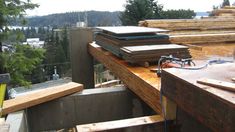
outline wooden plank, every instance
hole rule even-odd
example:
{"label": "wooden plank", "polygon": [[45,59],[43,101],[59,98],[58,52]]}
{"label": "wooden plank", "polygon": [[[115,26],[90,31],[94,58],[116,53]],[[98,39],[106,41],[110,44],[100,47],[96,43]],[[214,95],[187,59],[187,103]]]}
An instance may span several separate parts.
{"label": "wooden plank", "polygon": [[139,26],[144,26],[154,28],[161,28],[171,30],[196,30],[201,29],[199,30],[212,29],[228,29],[235,28],[235,20],[233,19],[168,19],[170,20],[164,19],[166,20],[145,20],[144,22],[140,22],[141,25]]}
{"label": "wooden plank", "polygon": [[3,115],[20,110],[46,102],[59,98],[64,96],[78,92],[82,90],[84,85],[72,82],[71,82],[66,84],[65,84],[48,88],[30,94],[17,97],[16,98],[4,101],[3,106],[3,111],[2,109]]}
{"label": "wooden plank", "polygon": [[200,78],[202,79],[197,80],[197,84],[198,83],[210,86],[217,88],[223,89],[226,90],[235,92],[235,84],[229,82],[221,81],[213,79],[205,78]]}
{"label": "wooden plank", "polygon": [[235,75],[235,63],[227,63],[229,64],[212,65],[205,69],[197,70],[187,70],[177,69],[171,68],[173,69],[167,69],[163,70],[162,75],[161,82],[163,95],[171,99],[177,103],[177,106],[185,111],[194,118],[209,128],[214,131],[224,131],[231,132],[235,131],[235,125],[234,127],[235,117],[235,93],[233,92],[220,89],[196,83],[197,80],[201,78],[212,78],[224,81],[231,82],[231,78]]}
{"label": "wooden plank", "polygon": [[189,44],[204,44],[211,43],[228,42],[235,42],[235,33],[223,33],[221,34],[202,34],[186,35],[176,35],[170,36],[170,39],[171,43]]}
{"label": "wooden plank", "polygon": [[[151,68],[137,67],[135,67],[128,65],[128,63],[123,60],[122,60],[115,56],[111,53],[102,49],[99,47],[97,47],[97,44],[93,43],[89,45],[89,52],[95,59],[99,61],[103,64],[122,81],[126,84],[129,89],[131,90],[144,101],[155,111],[162,114],[162,109],[160,99],[160,78],[158,78],[156,74],[150,71]],[[176,106],[174,104],[170,105],[168,105],[169,100],[165,100],[166,106],[165,110],[167,114],[166,118],[169,119],[175,119],[175,110]],[[167,115],[170,113],[171,117]]]}
{"label": "wooden plank", "polygon": [[163,124],[164,120],[164,118],[159,115],[154,115],[152,116],[148,116],[135,118],[119,120],[106,122],[94,123],[90,124],[78,125],[76,127],[78,132],[82,132],[99,131],[103,131],[119,129],[124,128],[130,128],[130,127],[146,125],[153,124]]}

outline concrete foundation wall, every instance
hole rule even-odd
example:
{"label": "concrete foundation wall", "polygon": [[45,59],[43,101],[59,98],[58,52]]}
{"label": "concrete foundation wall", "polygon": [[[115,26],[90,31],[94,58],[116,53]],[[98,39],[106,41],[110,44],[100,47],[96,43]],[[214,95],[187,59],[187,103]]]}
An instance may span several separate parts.
{"label": "concrete foundation wall", "polygon": [[[149,114],[148,112],[152,112],[151,109],[124,87],[118,88],[109,88],[91,89],[83,90],[83,92],[62,98],[36,106],[30,108],[26,110],[29,126],[29,130],[35,132],[39,131],[52,130],[56,130],[75,127],[76,125],[89,123],[93,123],[107,121],[123,119],[135,117],[144,115]],[[147,112],[146,113],[146,109],[151,110]]]}

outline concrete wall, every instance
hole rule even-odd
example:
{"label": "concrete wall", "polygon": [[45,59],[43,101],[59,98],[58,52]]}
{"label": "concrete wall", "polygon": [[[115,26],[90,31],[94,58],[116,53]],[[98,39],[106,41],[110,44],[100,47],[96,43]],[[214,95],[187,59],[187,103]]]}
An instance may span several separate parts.
{"label": "concrete wall", "polygon": [[57,130],[65,128],[71,128],[76,126],[80,124],[93,123],[114,120],[123,119],[141,116],[148,115],[153,112],[150,108],[137,98],[129,91],[123,87],[118,88],[107,88],[91,89],[83,90],[83,92],[62,98],[36,106],[27,109],[27,114],[29,126],[29,130],[35,132],[39,131],[52,130]]}

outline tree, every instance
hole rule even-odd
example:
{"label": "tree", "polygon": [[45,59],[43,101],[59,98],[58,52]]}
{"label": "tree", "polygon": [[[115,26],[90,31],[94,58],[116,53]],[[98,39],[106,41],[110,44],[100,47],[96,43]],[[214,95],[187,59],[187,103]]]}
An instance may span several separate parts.
{"label": "tree", "polygon": [[167,19],[190,19],[194,18],[196,14],[195,13],[193,10],[188,10],[190,9],[186,10],[180,9],[178,10],[169,10],[163,11],[161,15],[162,15],[162,18]]}
{"label": "tree", "polygon": [[68,34],[67,27],[64,27],[63,31],[62,32],[62,37],[61,44],[65,54],[66,59],[68,62],[70,58],[69,57],[70,53],[69,55],[69,45]]}
{"label": "tree", "polygon": [[27,79],[27,75],[30,75],[32,71],[36,68],[36,66],[42,62],[44,55],[45,50],[40,48],[34,48],[28,45],[23,45],[17,44],[13,46],[15,47],[15,51],[11,52],[12,51],[7,51],[2,53],[1,56],[4,60],[3,61],[3,66],[6,70],[6,71],[10,73],[11,77],[11,84],[14,86],[21,86],[19,85],[29,86],[31,82],[28,80]]}
{"label": "tree", "polygon": [[[27,1],[19,0],[0,0],[0,55],[2,52],[2,44],[5,39],[6,41],[8,30],[9,32],[8,26],[11,20],[13,20],[17,18],[24,24],[25,22],[24,16],[25,12],[25,10],[29,9],[33,9],[39,5],[37,5],[30,2],[32,1],[28,0]],[[2,66],[3,66],[3,58],[0,58],[0,73],[3,73],[3,69],[4,70]]]}
{"label": "tree", "polygon": [[122,22],[123,25],[138,25],[138,23],[140,20],[156,18],[160,18],[163,6],[158,4],[157,3],[155,0],[127,0],[127,4],[125,6],[125,11],[121,13],[120,18]]}
{"label": "tree", "polygon": [[221,6],[222,7],[226,6],[230,6],[230,1],[228,0],[223,0],[223,2]]}

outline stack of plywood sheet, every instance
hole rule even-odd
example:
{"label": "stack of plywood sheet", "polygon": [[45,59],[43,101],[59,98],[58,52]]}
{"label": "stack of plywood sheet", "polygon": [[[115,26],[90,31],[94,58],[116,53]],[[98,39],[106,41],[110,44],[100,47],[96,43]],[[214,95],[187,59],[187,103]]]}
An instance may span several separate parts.
{"label": "stack of plywood sheet", "polygon": [[133,63],[138,62],[153,62],[160,59],[162,55],[163,56],[167,56],[171,55],[175,57],[180,58],[186,59],[187,58],[191,58],[191,56],[190,54],[187,46],[185,46],[174,44],[169,44],[167,45],[153,45],[135,46],[129,46],[121,48],[121,52],[123,56],[123,58],[129,62]]}
{"label": "stack of plywood sheet", "polygon": [[101,27],[97,28],[101,30],[101,32],[96,35],[96,43],[103,47],[103,48],[124,59],[128,62],[134,63],[143,62],[149,62],[156,61],[163,55],[172,55],[176,57],[184,57],[182,58],[190,57],[189,51],[188,51],[187,47],[183,47],[175,44],[169,44],[169,36],[161,33],[168,31],[163,29],[153,28],[140,27],[130,26],[122,26],[120,27]]}

